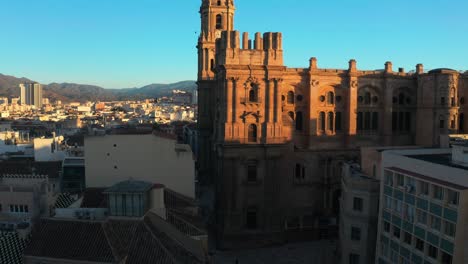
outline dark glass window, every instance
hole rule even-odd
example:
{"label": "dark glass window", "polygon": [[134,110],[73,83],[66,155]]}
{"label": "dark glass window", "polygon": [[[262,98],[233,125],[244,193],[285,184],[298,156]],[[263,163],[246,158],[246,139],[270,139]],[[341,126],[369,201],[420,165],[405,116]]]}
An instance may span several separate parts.
{"label": "dark glass window", "polygon": [[363,200],[362,198],[354,197],[353,202],[353,210],[356,211],[362,211],[363,209]]}
{"label": "dark glass window", "polygon": [[374,131],[378,130],[378,112],[373,112],[372,115],[372,130],[374,130]]}

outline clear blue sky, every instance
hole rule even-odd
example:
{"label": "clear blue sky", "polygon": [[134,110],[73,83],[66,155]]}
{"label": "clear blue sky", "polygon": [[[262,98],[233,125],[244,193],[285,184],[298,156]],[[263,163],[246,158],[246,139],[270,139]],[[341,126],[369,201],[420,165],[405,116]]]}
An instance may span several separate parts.
{"label": "clear blue sky", "polygon": [[[73,82],[99,85],[108,88],[136,87],[152,83],[167,83],[183,80],[196,79],[196,43],[199,30],[199,8],[201,0],[0,0],[0,73],[33,79],[43,83],[55,82]],[[307,67],[309,57],[318,57],[319,67],[346,68],[349,59],[356,58],[360,69],[382,69],[385,61],[392,60],[395,68],[404,67],[409,71],[418,63],[424,63],[426,68],[448,67],[460,70],[468,70],[468,0],[398,0],[392,1],[352,0],[236,0],[236,29],[249,32],[282,31],[283,35],[286,65],[292,67]]]}

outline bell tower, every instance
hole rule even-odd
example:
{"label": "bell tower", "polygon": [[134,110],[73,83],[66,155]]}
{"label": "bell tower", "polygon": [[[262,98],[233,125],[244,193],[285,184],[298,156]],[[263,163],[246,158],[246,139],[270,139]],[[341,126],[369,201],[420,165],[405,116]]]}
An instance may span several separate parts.
{"label": "bell tower", "polygon": [[232,31],[234,27],[234,17],[235,9],[233,0],[203,0],[200,10],[201,20],[201,31],[198,43],[198,80],[210,80],[214,79],[214,72],[213,74],[215,55],[215,45],[216,39],[221,37],[221,31]]}

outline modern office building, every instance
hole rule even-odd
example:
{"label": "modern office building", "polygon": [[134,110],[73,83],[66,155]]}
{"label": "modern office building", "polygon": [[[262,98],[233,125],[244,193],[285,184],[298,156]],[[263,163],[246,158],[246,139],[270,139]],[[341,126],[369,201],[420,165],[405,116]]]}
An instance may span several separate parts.
{"label": "modern office building", "polygon": [[20,101],[22,105],[29,105],[34,106],[37,108],[41,108],[43,104],[42,92],[42,85],[38,83],[25,83],[19,85],[20,89]]}
{"label": "modern office building", "polygon": [[430,149],[396,150],[384,152],[382,160],[382,172],[384,177],[381,183],[378,236],[377,234],[376,263],[382,264],[389,263],[402,263],[429,264],[433,263],[452,264],[468,263],[467,243],[468,239],[468,145],[454,145],[452,149]]}

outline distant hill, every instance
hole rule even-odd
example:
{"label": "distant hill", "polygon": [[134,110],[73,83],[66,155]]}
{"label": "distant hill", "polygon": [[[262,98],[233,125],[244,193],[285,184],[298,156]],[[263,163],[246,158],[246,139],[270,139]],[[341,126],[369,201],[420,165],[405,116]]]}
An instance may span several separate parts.
{"label": "distant hill", "polygon": [[[54,100],[61,100],[65,102],[70,101],[100,101],[123,100],[135,100],[148,98],[152,98],[170,95],[172,90],[177,89],[192,92],[197,88],[195,81],[184,81],[170,84],[152,84],[139,88],[115,89],[106,89],[98,86],[70,83],[52,83],[44,86],[44,97]],[[19,83],[30,82],[33,80],[25,78],[21,78],[0,74],[0,97],[19,97]]]}

